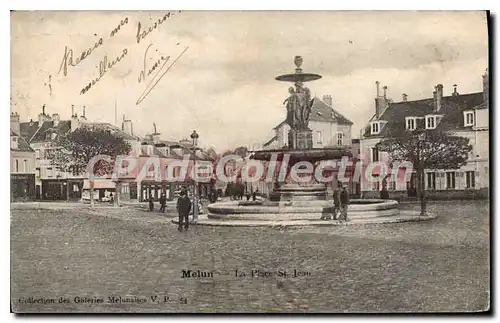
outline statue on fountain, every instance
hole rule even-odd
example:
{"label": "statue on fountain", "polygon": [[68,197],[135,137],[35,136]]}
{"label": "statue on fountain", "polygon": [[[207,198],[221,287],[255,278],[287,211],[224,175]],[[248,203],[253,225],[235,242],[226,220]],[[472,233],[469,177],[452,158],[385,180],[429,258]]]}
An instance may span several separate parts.
{"label": "statue on fountain", "polygon": [[286,104],[287,114],[286,123],[294,130],[308,130],[309,118],[311,110],[312,105],[312,101],[310,91],[307,87],[303,87],[302,82],[296,82],[295,89],[291,86],[289,89],[290,96],[283,102]]}

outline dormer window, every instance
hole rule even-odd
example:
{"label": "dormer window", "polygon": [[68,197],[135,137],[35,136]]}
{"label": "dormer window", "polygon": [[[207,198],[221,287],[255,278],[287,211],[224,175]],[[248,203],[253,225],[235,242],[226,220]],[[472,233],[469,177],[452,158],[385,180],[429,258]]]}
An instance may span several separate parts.
{"label": "dormer window", "polygon": [[414,117],[406,117],[406,129],[412,131],[416,129],[416,118]]}
{"label": "dormer window", "polygon": [[435,129],[436,127],[436,116],[426,116],[425,122],[426,126],[426,129]]}
{"label": "dormer window", "polygon": [[464,111],[464,125],[465,127],[469,126],[473,126],[474,124],[474,112],[472,111]]}
{"label": "dormer window", "polygon": [[373,122],[371,125],[371,134],[378,134],[380,131],[380,126],[379,122]]}

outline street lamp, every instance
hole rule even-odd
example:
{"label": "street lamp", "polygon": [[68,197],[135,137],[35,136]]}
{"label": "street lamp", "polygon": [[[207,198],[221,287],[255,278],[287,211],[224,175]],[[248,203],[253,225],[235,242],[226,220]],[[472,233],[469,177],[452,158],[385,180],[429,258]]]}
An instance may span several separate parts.
{"label": "street lamp", "polygon": [[194,168],[193,175],[194,184],[193,197],[193,202],[194,206],[193,213],[193,222],[196,222],[198,219],[198,184],[196,178],[197,176],[195,172],[196,172],[196,157],[197,141],[199,137],[195,129],[193,132],[190,136],[192,140],[192,146],[193,164]]}
{"label": "street lamp", "polygon": [[422,132],[418,134],[418,150],[417,148],[418,156],[418,169],[417,167],[420,192],[421,216],[425,216],[426,215],[425,192],[425,182],[424,169],[422,161],[422,156],[421,156],[425,141],[426,137],[426,132]]}

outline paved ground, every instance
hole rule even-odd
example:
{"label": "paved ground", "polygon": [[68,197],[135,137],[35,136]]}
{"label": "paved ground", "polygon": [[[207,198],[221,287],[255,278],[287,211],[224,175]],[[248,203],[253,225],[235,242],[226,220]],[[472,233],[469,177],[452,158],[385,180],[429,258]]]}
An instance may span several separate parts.
{"label": "paved ground", "polygon": [[[479,311],[489,307],[489,209],[487,202],[454,202],[433,203],[428,207],[439,218],[423,222],[341,227],[297,227],[278,230],[273,228],[192,227],[190,231],[179,233],[169,217],[130,208],[86,209],[13,209],[11,216],[11,290],[13,309],[17,312],[37,312],[41,311],[82,312],[100,311],[133,312],[211,312],[215,311],[236,312],[289,312],[311,311],[319,312]],[[182,278],[182,270],[213,271],[214,278]],[[275,272],[272,277],[251,277],[251,270]],[[95,301],[102,297],[103,303],[75,303],[75,296]],[[294,269],[310,275],[292,278]],[[235,277],[235,271],[247,273],[246,277]],[[280,277],[277,272],[287,271],[287,277]],[[108,301],[117,299],[122,296],[122,303]],[[70,302],[58,304],[60,297]],[[31,296],[40,303],[32,304]],[[136,299],[145,299],[145,303],[138,303]],[[404,205],[409,210],[415,205]]]}

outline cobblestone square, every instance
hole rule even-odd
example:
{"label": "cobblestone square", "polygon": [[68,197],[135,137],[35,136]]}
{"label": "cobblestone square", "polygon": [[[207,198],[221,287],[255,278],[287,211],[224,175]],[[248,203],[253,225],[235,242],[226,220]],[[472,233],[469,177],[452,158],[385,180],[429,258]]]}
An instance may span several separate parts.
{"label": "cobblestone square", "polygon": [[[171,218],[129,207],[89,210],[86,206],[79,209],[13,209],[11,216],[11,291],[12,307],[15,312],[339,312],[357,313],[361,312],[456,311],[481,311],[489,308],[489,207],[487,202],[430,202],[429,207],[439,218],[424,222],[339,227],[247,228],[192,226],[188,232],[179,233]],[[53,299],[54,303],[30,303],[29,298]],[[401,207],[408,209],[419,207],[410,203]],[[183,270],[196,274],[183,278]],[[204,273],[213,273],[213,277],[203,277]],[[201,277],[194,277],[200,271]]]}

